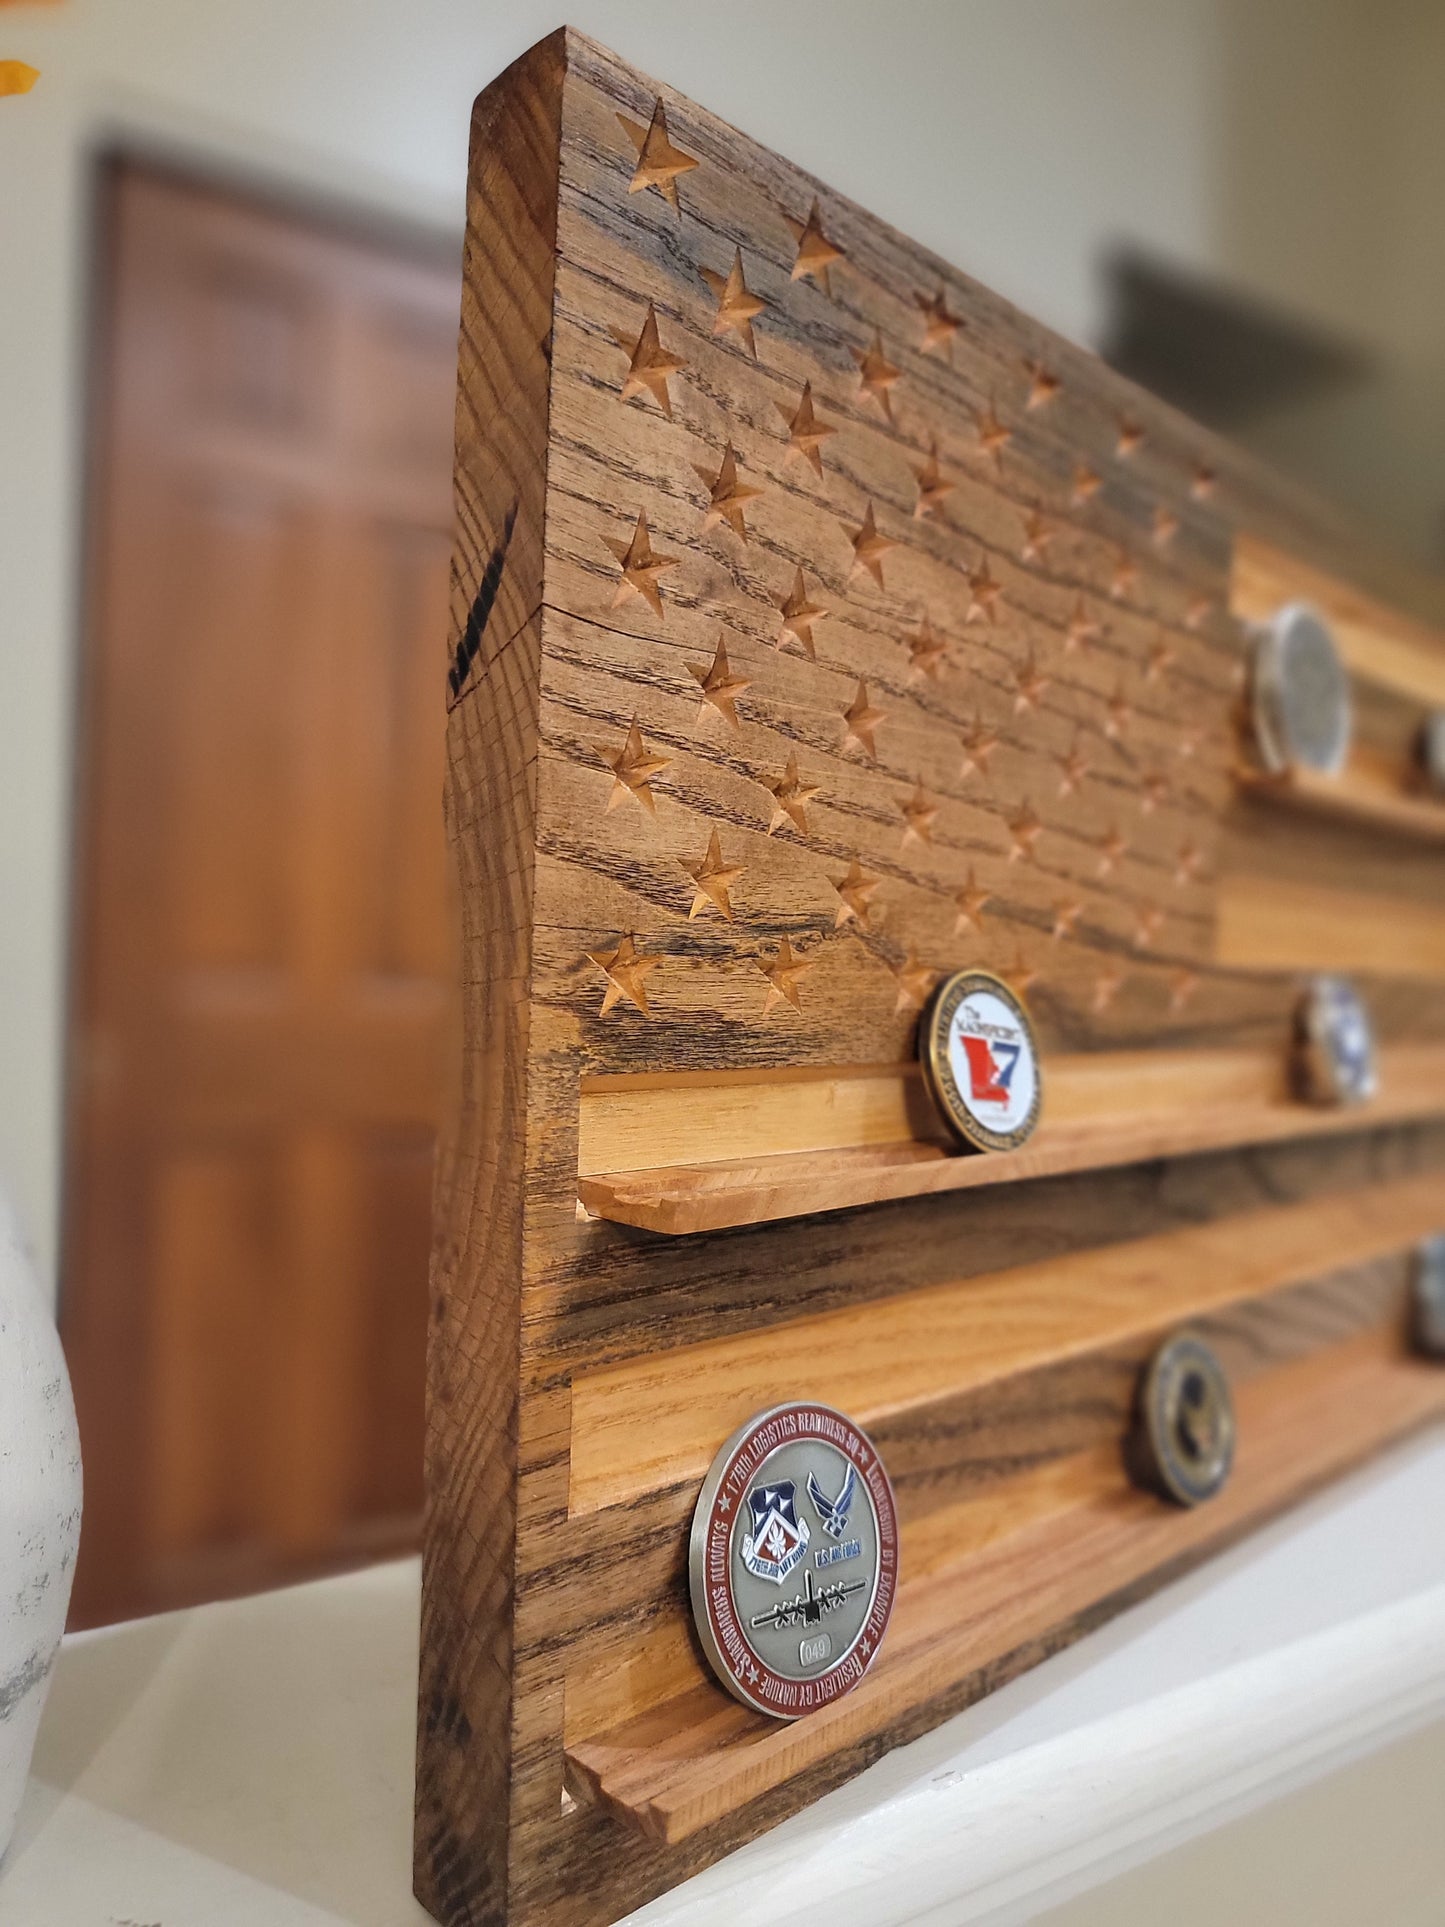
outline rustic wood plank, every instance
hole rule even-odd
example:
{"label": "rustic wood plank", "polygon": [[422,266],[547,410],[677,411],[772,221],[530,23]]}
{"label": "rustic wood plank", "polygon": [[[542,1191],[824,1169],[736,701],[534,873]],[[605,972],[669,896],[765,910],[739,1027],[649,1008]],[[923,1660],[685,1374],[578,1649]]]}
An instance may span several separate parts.
{"label": "rustic wood plank", "polygon": [[[707,1683],[569,1751],[573,1782],[643,1831],[667,1842],[682,1840],[796,1776],[828,1752],[886,1727],[911,1699],[928,1699],[944,1681],[973,1678],[979,1691],[997,1682],[996,1668],[1023,1641],[1038,1637],[1089,1602],[1114,1597],[1148,1565],[1194,1556],[1371,1449],[1382,1439],[1445,1411],[1445,1380],[1401,1353],[1399,1333],[1383,1328],[1253,1379],[1239,1395],[1240,1461],[1227,1489],[1209,1504],[1193,1510],[1174,1509],[1133,1488],[1117,1461],[1111,1482],[1098,1484],[1099,1461],[1091,1461],[1075,1503],[1005,1536],[972,1560],[941,1562],[925,1579],[901,1589],[887,1653],[852,1694],[810,1719],[779,1728],[742,1708]],[[1333,1414],[1330,1426],[1319,1423],[1322,1408]]]}
{"label": "rustic wood plank", "polygon": [[527,1167],[525,1075],[529,1012],[526,990],[532,927],[536,717],[540,691],[542,570],[549,333],[564,41],[554,34],[477,100],[472,123],[472,163],[462,303],[455,467],[456,540],[447,677],[450,704],[446,812],[461,914],[464,1047],[458,1108],[438,1169],[428,1364],[426,1466],[428,1509],[423,1572],[415,1869],[417,1895],[444,1922],[503,1919],[508,1911],[510,1807],[520,1768],[513,1700],[518,1688],[514,1578],[520,1520],[521,1262]]}
{"label": "rustic wood plank", "polygon": [[[543,43],[482,96],[474,125],[459,393],[448,810],[462,889],[466,1040],[458,1121],[438,1179],[417,1830],[418,1892],[449,1926],[598,1927],[676,1882],[1057,1645],[1243,1524],[1435,1408],[1440,1380],[1360,1341],[1398,1311],[1401,1241],[1427,1222],[1445,1163],[1445,985],[1427,978],[1442,852],[1390,823],[1275,809],[1238,782],[1247,640],[1228,603],[1241,529],[1331,572],[1352,567],[1336,528],[1243,460],[788,163],[568,30]],[[759,1739],[698,1675],[682,1612],[687,1514],[725,1416],[771,1395],[767,1348],[798,1326],[912,1331],[945,1301],[957,1358],[990,1357],[1001,1377],[858,1383],[900,1480],[918,1618],[897,1649],[890,1698],[847,1698],[839,1724]],[[1146,1346],[1186,1311],[1206,1326],[1266,1419],[1318,1363],[1317,1394],[1350,1407],[1325,1448],[1284,1429],[1268,1470],[1193,1526],[1114,1486],[1121,1416]],[[947,1158],[913,1097],[917,1008],[935,974],[968,963],[999,970],[1028,997],[1057,1104],[1035,1163]],[[1411,972],[1379,959],[1365,984],[1387,1048],[1380,1105],[1329,1119],[1285,1102],[1280,1077],[1299,981],[1339,946],[1337,904],[1359,890],[1409,907]],[[1361,755],[1402,768],[1437,646],[1423,621],[1359,697]],[[1314,889],[1321,953],[1275,969],[1240,957],[1280,938],[1239,899],[1272,878]],[[578,1213],[579,1189],[605,1182],[661,1217],[657,1157],[694,1160],[665,1180],[709,1233],[663,1241]],[[953,1544],[999,1584],[977,1636],[945,1612]],[[705,1354],[727,1363],[727,1397],[684,1426],[665,1395]],[[823,281],[798,275],[795,229],[812,206],[842,256]],[[685,170],[639,177],[637,144],[660,111]],[[750,1224],[717,1215],[742,1166],[757,1172]],[[1184,1272],[1148,1286],[1136,1261],[1151,1238]],[[655,1371],[665,1453],[633,1409]],[[796,1005],[771,975],[784,944],[803,961]],[[629,1388],[599,1432],[598,1389]],[[1251,1256],[1260,1211],[1277,1243]],[[765,1769],[738,1777],[736,1742]],[[1387,579],[1362,556],[1365,594]]]}

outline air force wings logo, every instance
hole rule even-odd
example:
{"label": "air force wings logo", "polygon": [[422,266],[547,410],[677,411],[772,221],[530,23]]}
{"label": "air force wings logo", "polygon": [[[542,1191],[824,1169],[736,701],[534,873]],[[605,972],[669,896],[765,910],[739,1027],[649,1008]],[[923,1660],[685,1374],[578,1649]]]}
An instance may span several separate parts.
{"label": "air force wings logo", "polygon": [[806,1522],[797,1517],[795,1506],[796,1489],[793,1480],[783,1480],[754,1487],[747,1496],[753,1530],[742,1539],[741,1554],[743,1565],[756,1577],[781,1584],[804,1557],[809,1543],[809,1529]]}
{"label": "air force wings logo", "polygon": [[807,1492],[826,1533],[835,1540],[842,1540],[848,1529],[848,1519],[857,1484],[857,1475],[854,1467],[849,1465],[843,1485],[836,1498],[829,1499],[820,1486],[814,1473],[810,1471],[807,1478]]}

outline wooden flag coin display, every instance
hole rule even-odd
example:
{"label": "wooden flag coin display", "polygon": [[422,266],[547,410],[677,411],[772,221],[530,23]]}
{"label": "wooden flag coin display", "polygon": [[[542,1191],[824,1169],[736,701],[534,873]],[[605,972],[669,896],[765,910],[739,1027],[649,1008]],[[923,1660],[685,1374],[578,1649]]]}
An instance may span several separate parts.
{"label": "wooden flag coin display", "polygon": [[[1423,781],[1421,744],[1445,701],[1440,587],[1387,569],[1324,512],[840,195],[580,35],[557,32],[485,90],[474,109],[458,388],[451,634],[437,689],[448,705],[447,821],[461,914],[464,1050],[435,1193],[416,1831],[416,1890],[445,1927],[602,1927],[795,1811],[1385,1443],[1445,1413],[1445,1372],[1423,1345],[1416,1246],[1445,1229],[1445,802]],[[1185,1374],[1161,1436],[1200,1504],[1136,1476],[1141,1386],[1152,1360],[1185,1333],[1219,1368]],[[1325,625],[1348,701],[1329,710],[1316,644],[1285,648],[1259,710],[1257,636],[1298,607]],[[712,1491],[718,1463],[781,1410],[842,1426],[867,1459],[801,1434]],[[992,988],[931,1065],[927,1030],[961,977]],[[721,1563],[725,1612],[694,1615],[693,1521]],[[1299,1017],[1316,979],[1348,986],[1367,1025],[1336,1024]],[[1300,1054],[1344,1070],[1352,1101],[1312,1102]],[[1000,1112],[1013,1144],[981,1154],[960,1120]]]}

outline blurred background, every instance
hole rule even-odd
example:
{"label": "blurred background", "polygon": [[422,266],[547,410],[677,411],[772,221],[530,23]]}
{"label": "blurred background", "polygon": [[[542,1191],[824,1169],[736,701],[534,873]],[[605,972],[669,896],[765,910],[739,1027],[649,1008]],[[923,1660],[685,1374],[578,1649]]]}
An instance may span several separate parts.
{"label": "blurred background", "polygon": [[[450,953],[440,810],[451,402],[468,117],[474,92],[563,16],[533,0],[252,0],[230,8],[178,0],[0,0],[0,54],[41,69],[35,90],[0,103],[0,1172],[56,1299],[80,1405],[89,1490],[74,1617],[83,1624],[275,1583],[412,1544],[418,1529],[430,1164],[446,1051]],[[659,7],[636,0],[575,0],[571,20],[853,196],[1049,323],[1340,502],[1415,560],[1445,562],[1445,5],[1429,0],[910,0]]]}

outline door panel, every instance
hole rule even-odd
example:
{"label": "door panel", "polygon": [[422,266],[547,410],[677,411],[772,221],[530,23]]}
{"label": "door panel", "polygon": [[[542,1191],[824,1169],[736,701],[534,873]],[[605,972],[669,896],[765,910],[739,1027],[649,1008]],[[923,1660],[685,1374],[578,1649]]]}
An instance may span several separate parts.
{"label": "door panel", "polygon": [[418,1512],[432,1135],[448,1038],[450,945],[440,804],[457,274],[451,262],[126,166],[107,194],[110,277],[100,328],[82,744],[63,1327],[75,1377],[89,1484],[74,1617],[79,1624],[277,1581],[411,1542]]}

